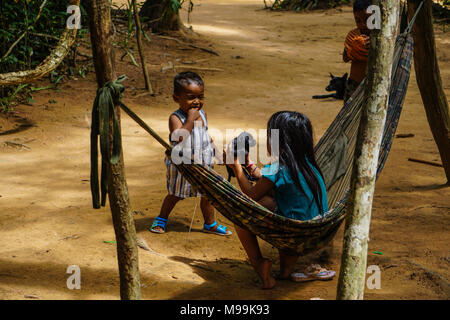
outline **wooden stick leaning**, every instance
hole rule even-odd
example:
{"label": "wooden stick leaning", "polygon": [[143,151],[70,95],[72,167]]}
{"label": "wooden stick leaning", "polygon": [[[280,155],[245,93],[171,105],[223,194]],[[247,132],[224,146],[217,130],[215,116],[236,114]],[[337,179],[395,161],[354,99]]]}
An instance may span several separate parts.
{"label": "wooden stick leaning", "polygon": [[136,1],[137,0],[132,0],[134,15],[136,26],[136,40],[137,38],[138,49],[141,61],[144,77],[146,90],[152,95],[154,94],[150,81],[147,66],[145,59],[145,55],[143,49],[141,31],[141,24],[137,8]]}

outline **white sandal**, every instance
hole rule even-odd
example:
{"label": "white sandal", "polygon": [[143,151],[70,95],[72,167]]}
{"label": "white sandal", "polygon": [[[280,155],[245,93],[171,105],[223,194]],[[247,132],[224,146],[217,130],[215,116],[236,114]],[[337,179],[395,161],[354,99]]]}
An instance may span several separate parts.
{"label": "white sandal", "polygon": [[323,268],[319,265],[311,265],[311,266],[307,268],[307,272],[303,273],[292,273],[290,277],[292,281],[297,282],[306,282],[310,281],[319,280],[325,281],[333,279],[336,274],[336,272],[332,270],[328,270],[324,268]]}

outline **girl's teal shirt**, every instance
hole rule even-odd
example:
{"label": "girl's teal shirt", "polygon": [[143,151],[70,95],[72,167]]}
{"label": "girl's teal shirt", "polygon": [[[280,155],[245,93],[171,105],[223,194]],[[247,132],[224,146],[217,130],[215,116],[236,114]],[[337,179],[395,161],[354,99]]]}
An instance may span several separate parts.
{"label": "girl's teal shirt", "polygon": [[265,166],[262,170],[262,176],[272,181],[275,185],[275,200],[277,204],[277,208],[276,213],[285,217],[297,220],[311,220],[318,216],[323,214],[328,211],[327,195],[324,181],[318,170],[307,161],[317,176],[321,191],[322,196],[321,201],[322,208],[319,208],[307,183],[302,173],[299,170],[298,175],[302,187],[305,193],[302,193],[296,186],[287,168],[283,166],[279,167],[278,162]]}

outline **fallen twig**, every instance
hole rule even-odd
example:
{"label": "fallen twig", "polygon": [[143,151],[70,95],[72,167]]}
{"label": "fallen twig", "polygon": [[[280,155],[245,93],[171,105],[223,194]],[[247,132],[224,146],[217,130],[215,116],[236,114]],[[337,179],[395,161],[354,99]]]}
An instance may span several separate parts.
{"label": "fallen twig", "polygon": [[450,207],[446,206],[439,206],[432,204],[428,205],[423,205],[416,207],[413,208],[407,211],[413,211],[424,208],[433,208],[446,209],[450,209]]}
{"label": "fallen twig", "polygon": [[94,57],[91,55],[87,54],[77,51],[77,53],[76,51],[77,55],[87,58],[91,59]]}
{"label": "fallen twig", "polygon": [[4,143],[8,146],[18,148],[22,148],[22,147],[27,149],[31,149],[31,148],[23,144],[19,143],[12,142],[8,141],[4,141]]}
{"label": "fallen twig", "polygon": [[218,68],[200,67],[189,65],[175,65],[174,67],[175,69],[179,68],[183,68],[196,70],[207,71],[225,71],[222,69]]}
{"label": "fallen twig", "polygon": [[136,98],[148,95],[154,96],[155,95],[149,92],[143,92],[145,93],[141,93],[134,96]]}
{"label": "fallen twig", "polygon": [[68,236],[58,239],[61,240],[76,239],[78,239],[80,236],[76,234]]}
{"label": "fallen twig", "polygon": [[206,58],[208,59],[201,59],[194,61],[179,61],[183,64],[187,64],[185,65],[189,64],[189,65],[193,64],[197,64],[201,62],[204,62],[209,60],[211,59]]}
{"label": "fallen twig", "polygon": [[194,48],[199,49],[206,52],[219,56],[220,55],[216,52],[210,49],[202,47],[187,43],[183,42],[180,40],[179,39],[167,36],[163,36],[154,34],[151,35],[156,36],[163,39],[172,40],[177,42],[180,44]]}
{"label": "fallen twig", "polygon": [[414,137],[415,135],[411,133],[407,133],[409,134],[398,134],[397,133],[396,138],[407,138]]}
{"label": "fallen twig", "polygon": [[146,242],[143,238],[137,237],[137,245],[141,248],[145,250],[150,252],[150,253],[164,257],[168,257],[167,256],[159,253],[150,248]]}
{"label": "fallen twig", "polygon": [[164,66],[161,68],[161,72],[165,73],[167,70],[172,69],[174,68],[173,64],[170,60],[168,63],[168,66]]}

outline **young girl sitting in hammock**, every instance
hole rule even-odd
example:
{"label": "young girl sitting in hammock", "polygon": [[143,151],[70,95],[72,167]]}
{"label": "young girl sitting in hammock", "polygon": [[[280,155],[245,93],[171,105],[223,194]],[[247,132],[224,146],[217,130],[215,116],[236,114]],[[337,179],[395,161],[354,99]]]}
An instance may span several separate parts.
{"label": "young girl sitting in hammock", "polygon": [[[284,111],[273,114],[268,123],[267,129],[268,151],[274,156],[279,146],[278,161],[264,167],[260,169],[247,158],[246,165],[250,172],[256,177],[260,178],[253,186],[244,174],[243,169],[237,157],[231,166],[242,191],[251,198],[275,213],[292,219],[303,220],[310,220],[328,211],[327,197],[324,179],[315,159],[314,151],[312,126],[308,118],[304,115],[297,112]],[[271,274],[271,261],[262,256],[256,236],[248,230],[235,225],[236,231],[253,267],[263,282],[263,288],[269,289],[275,286],[275,280]],[[288,279],[294,271],[298,256],[289,255],[279,249],[280,263],[280,270],[279,279]],[[272,130],[278,130],[279,142],[277,146],[270,143]]]}

